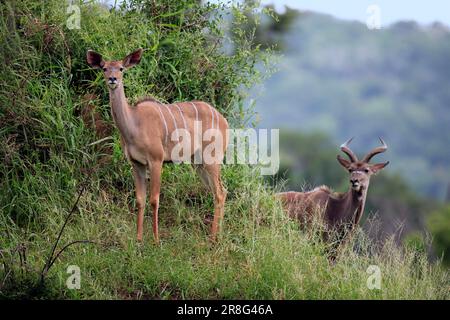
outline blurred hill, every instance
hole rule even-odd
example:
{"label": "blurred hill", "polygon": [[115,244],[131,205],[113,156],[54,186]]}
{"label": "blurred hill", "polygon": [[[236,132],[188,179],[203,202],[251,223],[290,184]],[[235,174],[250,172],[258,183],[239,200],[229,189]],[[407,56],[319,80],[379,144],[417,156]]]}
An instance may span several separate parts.
{"label": "blurred hill", "polygon": [[272,27],[263,24],[260,29],[267,32],[259,32],[261,43],[278,43],[282,53],[279,72],[264,83],[264,90],[259,95],[256,109],[260,118],[259,126],[266,128],[286,128],[304,132],[323,131],[330,135],[338,145],[350,137],[356,136],[353,147],[356,151],[364,152],[376,144],[379,135],[387,141],[390,148],[385,157],[391,160],[390,173],[400,173],[415,190],[424,195],[439,199],[444,199],[450,179],[450,92],[449,88],[450,78],[450,32],[446,27],[438,23],[428,26],[422,26],[412,22],[401,22],[380,30],[370,30],[362,23],[338,20],[330,16],[316,13],[287,10],[290,26],[279,33]]}

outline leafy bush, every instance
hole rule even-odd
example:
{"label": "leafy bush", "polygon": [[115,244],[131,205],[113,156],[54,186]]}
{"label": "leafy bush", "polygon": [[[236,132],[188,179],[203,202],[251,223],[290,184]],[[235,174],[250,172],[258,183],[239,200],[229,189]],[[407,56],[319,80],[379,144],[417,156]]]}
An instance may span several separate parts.
{"label": "leafy bush", "polygon": [[433,236],[433,241],[435,252],[439,257],[443,257],[444,263],[450,266],[450,232],[449,234],[450,226],[450,207],[448,205],[437,210],[430,215],[427,220],[428,227],[431,232]]}

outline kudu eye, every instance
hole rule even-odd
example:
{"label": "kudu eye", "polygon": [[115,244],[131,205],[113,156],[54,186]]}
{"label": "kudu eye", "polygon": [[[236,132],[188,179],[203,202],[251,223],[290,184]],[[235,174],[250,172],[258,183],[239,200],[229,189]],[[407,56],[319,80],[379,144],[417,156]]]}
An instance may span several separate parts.
{"label": "kudu eye", "polygon": [[365,173],[369,173],[369,169],[365,169],[365,171],[364,169]]}
{"label": "kudu eye", "polygon": [[107,68],[103,68],[103,71],[106,72],[107,70]]}
{"label": "kudu eye", "polygon": [[120,67],[119,71],[120,69],[121,73],[123,71],[123,67]]}

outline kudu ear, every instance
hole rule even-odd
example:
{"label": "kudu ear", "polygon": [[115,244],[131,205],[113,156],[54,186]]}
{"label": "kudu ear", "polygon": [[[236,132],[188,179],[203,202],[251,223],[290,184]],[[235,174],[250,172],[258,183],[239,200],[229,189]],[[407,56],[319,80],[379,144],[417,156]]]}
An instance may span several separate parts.
{"label": "kudu ear", "polygon": [[339,155],[337,155],[337,159],[340,164],[346,169],[350,169],[349,168],[351,164],[351,162],[343,158]]}
{"label": "kudu ear", "polygon": [[104,62],[102,56],[98,53],[94,51],[88,49],[86,58],[88,65],[95,69],[102,68],[104,64]]}
{"label": "kudu ear", "polygon": [[388,161],[384,163],[379,163],[371,165],[370,167],[373,173],[375,174],[377,173],[389,164],[389,161]]}
{"label": "kudu ear", "polygon": [[122,62],[124,67],[126,68],[130,68],[136,65],[140,62],[142,56],[143,50],[144,49],[140,48],[125,57]]}

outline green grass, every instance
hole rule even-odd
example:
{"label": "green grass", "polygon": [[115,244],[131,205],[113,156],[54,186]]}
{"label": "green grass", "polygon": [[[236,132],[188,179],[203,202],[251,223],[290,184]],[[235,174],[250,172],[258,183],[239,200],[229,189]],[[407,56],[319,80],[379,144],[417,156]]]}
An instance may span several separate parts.
{"label": "green grass", "polygon": [[[9,1],[1,4],[1,55],[7,63],[0,77],[2,84],[0,92],[0,138],[5,142],[0,145],[0,265],[0,298],[122,299],[238,298],[259,299],[450,299],[448,274],[438,263],[429,263],[425,254],[408,247],[402,249],[389,241],[379,249],[359,231],[352,245],[348,245],[335,265],[330,265],[324,253],[324,246],[314,233],[301,232],[296,223],[288,220],[273,196],[275,191],[265,185],[258,169],[245,166],[224,166],[223,177],[228,193],[222,231],[215,246],[208,241],[209,227],[205,222],[213,210],[212,197],[189,166],[171,165],[164,166],[160,206],[161,245],[157,246],[152,241],[150,217],[146,216],[144,244],[135,242],[135,215],[129,212],[136,206],[131,171],[120,150],[116,129],[112,137],[102,140],[81,121],[82,96],[87,93],[96,94],[95,105],[105,122],[111,123],[106,90],[100,76],[87,68],[84,59],[86,49],[91,48],[110,56],[119,57],[140,46],[147,48],[142,64],[125,75],[126,91],[131,101],[142,94],[153,94],[166,101],[197,99],[210,101],[226,116],[233,127],[242,127],[250,114],[243,106],[245,88],[261,78],[255,63],[264,57],[239,30],[231,34],[235,49],[226,54],[215,43],[227,37],[218,27],[223,20],[217,13],[221,9],[196,7],[195,2],[157,1],[141,12],[133,11],[142,1],[131,1],[127,10],[107,11],[95,4],[82,7],[82,30],[65,29],[65,7],[55,0],[42,2],[29,0],[21,2]],[[65,250],[50,269],[43,284],[38,281],[52,247],[81,187],[85,182],[86,188],[62,236],[58,249],[74,240],[90,240],[91,244],[76,244]],[[366,285],[369,265],[379,265],[382,277],[381,290],[369,290]],[[66,285],[68,265],[78,265],[81,271],[81,289],[69,290]],[[103,146],[112,146],[113,153],[105,158]],[[244,19],[243,8],[235,8],[237,19]]]}
{"label": "green grass", "polygon": [[[50,271],[41,291],[30,291],[38,282],[38,276],[70,205],[40,210],[46,215],[40,217],[41,232],[30,235],[10,223],[3,222],[2,226],[7,225],[9,237],[2,247],[13,248],[21,245],[26,248],[26,264],[19,268],[19,254],[5,252],[13,268],[2,289],[2,296],[10,298],[33,297],[83,299],[155,299],[208,298],[231,299],[241,298],[252,299],[449,299],[449,276],[437,265],[431,265],[424,254],[407,248],[399,248],[389,241],[377,251],[360,231],[355,240],[358,244],[358,252],[347,246],[336,264],[330,265],[324,253],[324,246],[315,235],[302,232],[297,225],[286,218],[273,196],[273,192],[263,187],[255,170],[232,167],[225,169],[225,181],[233,179],[235,174],[246,175],[239,183],[239,189],[231,191],[227,202],[222,232],[217,245],[212,245],[208,240],[208,228],[202,219],[213,210],[211,198],[201,186],[190,167],[180,166],[172,170],[165,170],[160,214],[162,240],[159,246],[153,244],[150,223],[150,217],[146,217],[145,242],[139,245],[135,240],[135,216],[129,213],[128,206],[133,197],[132,189],[105,194],[100,190],[89,189],[81,197],[78,210],[69,223],[60,244],[79,239],[88,239],[96,243],[74,245],[65,251]],[[68,275],[65,271],[70,264],[81,268],[81,290],[70,290],[65,286]],[[365,272],[370,265],[377,265],[382,272],[381,290],[369,290],[366,285],[369,275]],[[198,198],[191,204],[193,192]]]}

